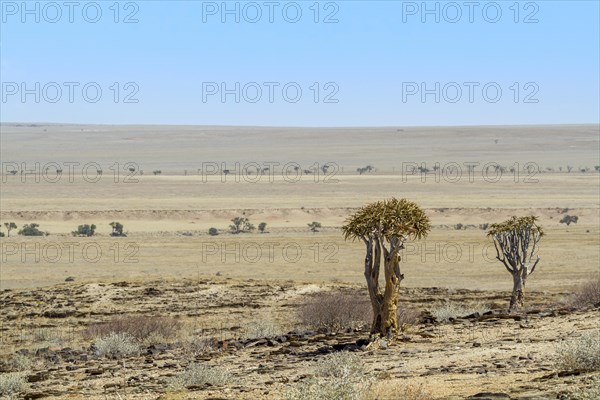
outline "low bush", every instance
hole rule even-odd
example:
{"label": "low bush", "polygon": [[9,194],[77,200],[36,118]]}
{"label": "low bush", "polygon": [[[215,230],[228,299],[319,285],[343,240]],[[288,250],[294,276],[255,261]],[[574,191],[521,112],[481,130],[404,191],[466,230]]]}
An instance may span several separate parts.
{"label": "low bush", "polygon": [[300,306],[296,313],[299,320],[303,325],[312,329],[326,328],[331,331],[337,331],[352,328],[362,327],[370,323],[372,318],[372,309],[368,300],[353,295],[336,292],[324,292],[314,296],[306,303]]}
{"label": "low bush", "polygon": [[9,399],[18,397],[17,396],[21,393],[25,391],[28,387],[25,374],[18,372],[14,372],[12,373],[6,373],[0,374],[0,397]]}
{"label": "low bush", "polygon": [[446,302],[434,304],[430,310],[431,314],[440,322],[447,322],[458,317],[462,317],[476,313],[482,314],[490,310],[489,306],[481,303],[462,304],[454,302],[446,301]]}
{"label": "low bush", "polygon": [[226,371],[220,368],[209,366],[202,364],[191,364],[186,370],[170,379],[168,385],[169,389],[174,390],[184,389],[191,386],[201,386],[207,384],[214,386],[222,386],[232,381],[232,376]]}
{"label": "low bush", "polygon": [[593,279],[582,285],[576,290],[570,300],[570,304],[575,307],[584,307],[599,304],[600,302],[600,274]]}
{"label": "low bush", "polygon": [[134,337],[126,333],[112,333],[95,341],[95,346],[100,356],[117,359],[137,355],[140,353],[140,346]]}
{"label": "low bush", "polygon": [[106,322],[89,326],[83,333],[85,339],[93,339],[106,336],[112,333],[124,333],[129,335],[142,342],[152,339],[153,341],[160,340],[167,341],[176,337],[180,330],[182,325],[180,321],[172,317],[162,316],[133,315],[131,316],[118,317]]}
{"label": "low bush", "polygon": [[575,339],[565,340],[558,345],[556,350],[557,354],[556,367],[562,370],[573,370],[594,371],[600,369],[600,331],[589,331],[584,333],[581,337]]}

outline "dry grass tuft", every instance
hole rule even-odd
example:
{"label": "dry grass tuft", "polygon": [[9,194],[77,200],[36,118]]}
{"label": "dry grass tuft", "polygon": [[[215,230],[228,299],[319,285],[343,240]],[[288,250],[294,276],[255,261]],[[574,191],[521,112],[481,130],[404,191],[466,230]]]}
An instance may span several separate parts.
{"label": "dry grass tuft", "polygon": [[565,340],[558,345],[556,350],[558,355],[556,363],[557,367],[563,370],[573,370],[594,371],[600,369],[600,331],[588,331],[583,334],[578,339]]}

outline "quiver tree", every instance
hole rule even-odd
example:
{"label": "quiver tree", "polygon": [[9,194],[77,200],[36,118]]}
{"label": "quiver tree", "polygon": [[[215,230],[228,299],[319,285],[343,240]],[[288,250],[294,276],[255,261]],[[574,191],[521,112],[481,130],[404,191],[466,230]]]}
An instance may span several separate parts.
{"label": "quiver tree", "polygon": [[509,310],[513,310],[524,305],[524,289],[527,278],[533,273],[540,259],[538,255],[538,244],[541,238],[544,234],[542,228],[536,223],[537,217],[533,216],[519,217],[514,216],[510,219],[499,224],[492,224],[487,235],[492,237],[497,253],[497,259],[502,262],[505,267],[512,276],[514,284],[510,303]]}
{"label": "quiver tree", "polygon": [[[421,208],[409,200],[391,198],[393,199],[371,203],[360,209],[346,220],[346,224],[342,228],[345,239],[359,239],[363,241],[366,247],[364,275],[366,279],[373,312],[373,320],[371,328],[371,334],[378,334],[392,339],[398,330],[397,315],[399,296],[400,284],[404,277],[400,272],[400,252],[404,247],[406,241],[412,239],[419,239],[425,237],[430,229],[429,219]],[[384,289],[380,288],[380,268],[383,261],[385,284]]]}

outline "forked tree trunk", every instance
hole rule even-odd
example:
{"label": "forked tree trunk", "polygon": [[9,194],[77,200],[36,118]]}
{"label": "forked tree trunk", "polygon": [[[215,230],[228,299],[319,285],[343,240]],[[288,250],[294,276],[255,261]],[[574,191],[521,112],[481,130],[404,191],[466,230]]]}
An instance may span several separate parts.
{"label": "forked tree trunk", "polygon": [[[392,338],[398,330],[397,317],[397,312],[399,297],[400,284],[403,276],[400,272],[399,264],[400,260],[397,251],[389,252],[376,239],[367,244],[367,256],[365,262],[365,275],[370,296],[373,313],[373,320],[371,328],[371,335],[377,334],[388,338]],[[384,254],[385,291],[382,294],[379,289],[379,275],[381,255],[382,250]]]}
{"label": "forked tree trunk", "polygon": [[513,289],[509,309],[511,311],[516,309],[524,307],[524,296],[526,276],[521,276],[523,275],[518,272],[513,275]]}

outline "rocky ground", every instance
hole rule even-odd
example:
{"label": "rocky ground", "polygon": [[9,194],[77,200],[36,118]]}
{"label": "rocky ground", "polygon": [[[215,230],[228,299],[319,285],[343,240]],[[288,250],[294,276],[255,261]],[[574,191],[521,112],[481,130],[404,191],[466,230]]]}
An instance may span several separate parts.
{"label": "rocky ground", "polygon": [[[37,290],[5,290],[0,293],[1,347],[0,373],[7,374],[16,369],[13,360],[18,353],[31,361],[24,373],[29,384],[20,398],[119,399],[195,398],[202,399],[280,399],[290,386],[311,378],[311,368],[327,354],[344,350],[353,352],[363,360],[370,375],[379,381],[424,386],[429,397],[438,399],[465,398],[479,394],[479,398],[562,399],[575,388],[588,386],[599,373],[561,370],[555,363],[557,342],[578,337],[584,332],[598,330],[598,306],[576,311],[560,304],[566,293],[528,293],[529,307],[518,314],[508,314],[501,310],[507,303],[507,293],[485,292],[436,288],[402,289],[402,306],[421,311],[417,322],[407,326],[395,342],[369,341],[365,329],[349,329],[338,332],[306,329],[294,319],[295,309],[318,292],[336,290],[367,297],[360,285],[325,285],[237,280],[216,278],[209,280],[95,283],[83,284],[72,282]],[[86,336],[86,327],[124,315],[167,315],[175,318],[182,326],[176,338],[144,342],[139,355],[115,359],[99,356],[93,337]],[[178,392],[167,391],[170,380],[194,363],[219,367],[229,372],[231,379],[221,386],[193,386]],[[485,303],[491,311],[440,322],[428,311],[441,301],[461,303]],[[203,342],[202,350],[189,344]]]}

